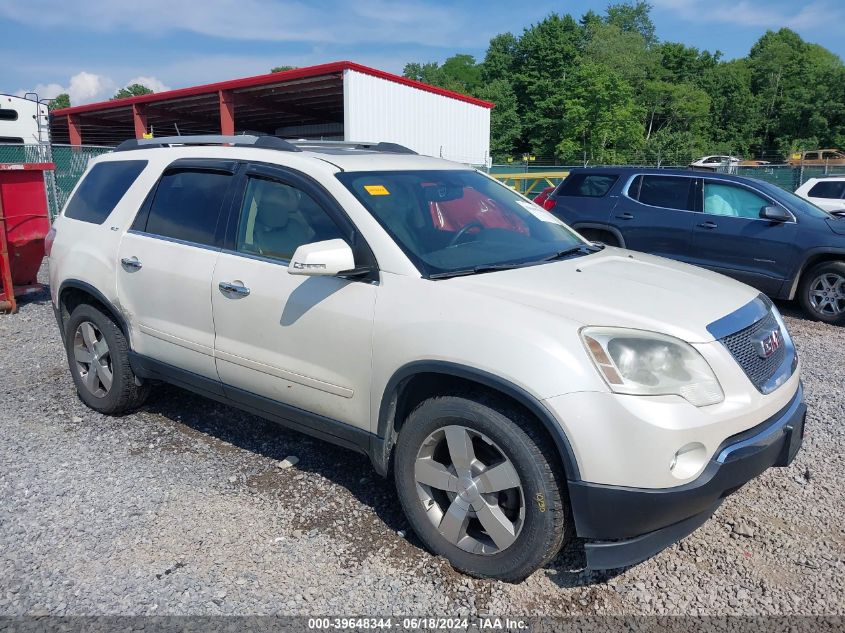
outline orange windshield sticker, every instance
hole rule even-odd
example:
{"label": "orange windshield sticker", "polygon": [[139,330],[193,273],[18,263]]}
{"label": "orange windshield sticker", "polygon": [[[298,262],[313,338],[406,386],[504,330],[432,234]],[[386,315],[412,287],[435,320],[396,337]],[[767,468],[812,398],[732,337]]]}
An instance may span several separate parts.
{"label": "orange windshield sticker", "polygon": [[389,191],[382,185],[365,185],[364,188],[369,194],[373,196],[377,196],[390,195]]}

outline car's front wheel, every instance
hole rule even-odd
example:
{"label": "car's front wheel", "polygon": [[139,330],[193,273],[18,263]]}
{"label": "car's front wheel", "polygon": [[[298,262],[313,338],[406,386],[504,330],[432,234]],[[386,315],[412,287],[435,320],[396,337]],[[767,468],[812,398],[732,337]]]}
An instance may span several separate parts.
{"label": "car's front wheel", "polygon": [[429,399],[418,406],[403,424],[396,446],[394,474],[400,500],[413,529],[431,551],[448,559],[454,567],[469,574],[514,582],[522,580],[553,557],[559,550],[569,530],[570,519],[561,472],[551,443],[533,426],[525,413],[486,399],[447,396]]}
{"label": "car's front wheel", "polygon": [[803,308],[808,315],[817,320],[836,325],[845,325],[845,262],[835,261],[820,264],[804,274],[799,287],[799,300]]}

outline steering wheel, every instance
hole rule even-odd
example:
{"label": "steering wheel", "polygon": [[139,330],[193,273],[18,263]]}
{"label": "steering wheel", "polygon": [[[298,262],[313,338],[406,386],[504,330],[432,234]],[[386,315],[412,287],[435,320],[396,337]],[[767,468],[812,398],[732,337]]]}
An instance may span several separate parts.
{"label": "steering wheel", "polygon": [[468,230],[474,227],[480,228],[483,232],[486,228],[479,220],[472,220],[459,229],[455,235],[448,244],[447,248],[450,248],[456,246],[464,235],[468,232]]}

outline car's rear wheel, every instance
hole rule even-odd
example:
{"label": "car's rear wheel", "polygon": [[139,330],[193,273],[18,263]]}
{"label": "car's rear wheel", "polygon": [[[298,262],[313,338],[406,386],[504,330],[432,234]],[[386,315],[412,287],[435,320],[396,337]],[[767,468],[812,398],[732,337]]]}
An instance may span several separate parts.
{"label": "car's rear wheel", "polygon": [[822,263],[805,273],[799,286],[799,300],[804,310],[811,318],[828,323],[838,325],[845,325],[845,262],[836,261]]}
{"label": "car's rear wheel", "polygon": [[132,371],[128,358],[129,345],[123,333],[110,317],[94,306],[87,304],[81,304],[73,310],[66,324],[65,337],[66,351],[70,370],[79,396],[87,406],[103,414],[117,414],[140,406],[147,397],[149,390],[148,384],[141,384]]}
{"label": "car's rear wheel", "polygon": [[485,399],[447,396],[426,400],[414,410],[403,425],[396,447],[394,473],[400,500],[413,529],[431,551],[448,559],[455,568],[470,574],[513,582],[521,580],[543,565],[559,551],[568,530],[569,513],[559,466],[549,441],[534,428],[524,412]]}

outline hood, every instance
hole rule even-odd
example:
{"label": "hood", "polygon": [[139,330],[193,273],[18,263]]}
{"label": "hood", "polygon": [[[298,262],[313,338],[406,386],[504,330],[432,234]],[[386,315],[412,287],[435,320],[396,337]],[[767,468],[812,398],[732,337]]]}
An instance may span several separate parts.
{"label": "hood", "polygon": [[833,232],[840,235],[845,235],[845,211],[834,213],[834,219],[829,219],[825,220],[825,221]]}
{"label": "hood", "polygon": [[616,326],[660,332],[691,342],[709,342],[714,338],[707,330],[707,325],[748,304],[760,294],[757,290],[721,275],[692,266],[642,253],[607,247],[603,251],[582,257],[540,265],[455,278],[447,282],[466,291],[489,295],[559,315],[581,325]]}

